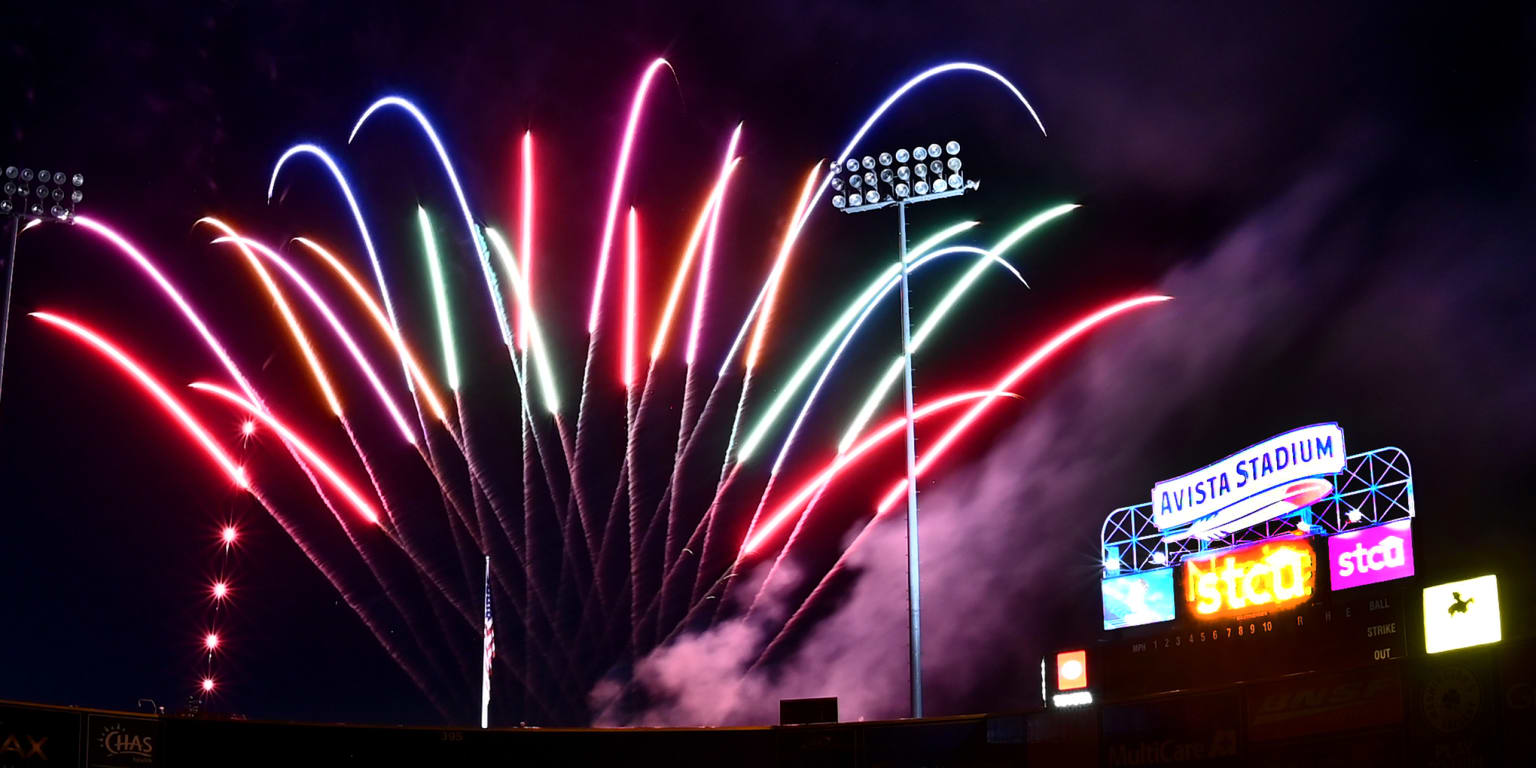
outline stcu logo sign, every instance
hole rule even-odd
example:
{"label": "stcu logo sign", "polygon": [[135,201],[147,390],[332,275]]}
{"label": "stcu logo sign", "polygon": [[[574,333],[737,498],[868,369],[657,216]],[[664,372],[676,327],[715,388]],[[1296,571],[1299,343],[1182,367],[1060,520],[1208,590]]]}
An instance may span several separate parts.
{"label": "stcu logo sign", "polygon": [[0,756],[8,754],[15,754],[24,760],[35,757],[44,762],[49,759],[44,750],[48,737],[39,738],[24,734],[6,733],[0,744]]}

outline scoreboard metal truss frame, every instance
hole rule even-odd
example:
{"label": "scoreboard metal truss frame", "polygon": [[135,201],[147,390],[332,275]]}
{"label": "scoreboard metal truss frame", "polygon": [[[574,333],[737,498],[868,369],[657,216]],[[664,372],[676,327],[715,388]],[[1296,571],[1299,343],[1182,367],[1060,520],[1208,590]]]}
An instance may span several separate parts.
{"label": "scoreboard metal truss frame", "polygon": [[1151,503],[1115,509],[1107,516],[1101,530],[1102,575],[1106,578],[1174,566],[1185,556],[1260,541],[1295,532],[1330,535],[1402,519],[1411,519],[1415,514],[1411,465],[1407,456],[1400,448],[1386,447],[1346,457],[1345,469],[1334,477],[1334,491],[1312,506],[1227,535],[1206,539],[1189,538],[1166,542],[1162,531],[1154,524]]}

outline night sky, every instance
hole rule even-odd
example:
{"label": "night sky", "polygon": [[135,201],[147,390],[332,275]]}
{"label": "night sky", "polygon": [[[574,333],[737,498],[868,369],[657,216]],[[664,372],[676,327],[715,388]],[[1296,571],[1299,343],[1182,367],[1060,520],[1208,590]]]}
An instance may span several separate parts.
{"label": "night sky", "polygon": [[[995,83],[957,76],[915,93],[860,148],[959,140],[978,193],[913,209],[913,239],[966,216],[983,222],[970,242],[986,246],[1033,212],[1062,201],[1084,205],[1012,255],[1032,290],[993,275],[918,359],[918,397],[988,382],[1059,324],[1132,292],[1170,291],[1166,320],[1128,319],[1053,363],[924,484],[926,525],[944,526],[927,559],[978,544],[965,569],[933,567],[930,625],[967,624],[967,636],[934,631],[935,714],[1028,706],[1041,652],[1097,631],[1093,560],[1104,513],[1145,499],[1146,488],[1296,425],[1338,420],[1353,452],[1396,444],[1412,457],[1418,492],[1419,569],[1426,579],[1500,573],[1507,606],[1531,603],[1529,489],[1536,396],[1536,265],[1536,13],[1435,12],[1388,3],[961,3],[702,3],[686,11],[647,4],[372,3],[364,16],[336,4],[216,2],[199,11],[126,3],[13,10],[0,27],[0,163],[83,172],[84,212],[116,226],[156,257],[206,313],[276,409],[349,455],[296,350],[244,266],[193,220],[214,213],[275,244],[300,233],[334,245],[361,271],[367,266],[345,208],[315,163],[287,170],[271,205],[264,196],[273,161],[295,141],[331,147],[355,178],[424,357],[437,359],[412,212],[418,201],[435,215],[467,323],[466,374],[484,433],[518,429],[503,373],[477,376],[500,353],[451,197],[429,148],[402,116],[381,119],[347,147],[347,131],[366,104],[390,92],[413,97],[438,125],[480,218],[515,231],[516,141],[534,131],[541,179],[538,292],[569,400],[579,380],[587,304],[613,160],[635,79],[655,55],[676,67],[653,92],[626,198],[642,215],[653,309],[732,129],[744,121],[740,166],[722,231],[715,323],[705,331],[706,360],[718,360],[767,271],[803,174],[839,148],[888,91],[926,67],[956,58],[988,64],[1018,84],[1045,122],[1048,138]],[[0,415],[0,698],[127,709],[142,695],[177,710],[201,677],[200,643],[221,523],[241,523],[215,710],[267,718],[444,723],[289,538],[108,366],[24,313],[55,310],[104,328],[175,384],[224,374],[150,283],[92,237],[49,226],[22,236]],[[895,214],[836,215],[823,200],[801,243],[764,358],[769,391],[851,295],[893,257]],[[752,695],[866,696],[794,684],[840,662],[833,636],[877,594],[887,617],[901,615],[903,584],[896,572],[863,567],[839,583],[827,606]],[[897,349],[895,305],[878,312],[803,440],[802,469],[820,465],[841,424]],[[824,570],[902,466],[893,449],[832,499],[794,571]],[[330,518],[273,439],[240,451],[289,514],[322,524]],[[229,447],[239,447],[237,416],[186,394]],[[899,632],[844,644],[897,663],[906,650]],[[914,283],[914,308],[934,303],[958,263]],[[448,684],[457,722],[470,722],[476,695],[469,682]],[[659,720],[710,721],[677,689]],[[985,615],[945,614],[980,589],[992,590]],[[867,714],[899,712],[905,678],[870,688],[895,697]],[[612,393],[618,358],[604,353],[593,376]],[[1006,476],[1051,487],[1026,506]],[[361,409],[371,405],[361,376],[340,378]],[[1525,634],[1519,608],[1506,608],[1505,632]],[[599,442],[623,442],[619,426],[598,425]],[[725,720],[750,720],[763,707],[741,705]],[[479,638],[460,633],[473,666]]]}

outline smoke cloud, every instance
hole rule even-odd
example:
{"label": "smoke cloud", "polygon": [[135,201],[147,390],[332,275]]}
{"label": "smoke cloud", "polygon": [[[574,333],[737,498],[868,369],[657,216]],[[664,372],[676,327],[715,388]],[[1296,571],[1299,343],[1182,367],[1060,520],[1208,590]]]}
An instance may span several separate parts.
{"label": "smoke cloud", "polygon": [[[1036,386],[1018,421],[972,466],[947,471],[922,499],[925,677],[929,715],[1033,706],[1039,699],[1039,659],[1057,642],[1089,638],[1097,623],[1096,579],[1098,530],[1109,509],[1139,502],[1154,479],[1146,472],[1187,470],[1179,453],[1195,434],[1218,428],[1224,407],[1242,407],[1246,391],[1273,394],[1270,417],[1244,412],[1245,424],[1273,420],[1277,429],[1339,417],[1332,407],[1347,407],[1352,425],[1364,428],[1352,451],[1375,447],[1373,431],[1390,422],[1399,444],[1432,441],[1445,416],[1428,415],[1418,425],[1402,418],[1404,405],[1482,398],[1510,405],[1513,420],[1532,420],[1518,405],[1536,391],[1529,369],[1468,390],[1463,376],[1411,380],[1422,341],[1454,348],[1467,367],[1493,367],[1532,322],[1527,310],[1492,334],[1467,331],[1488,326],[1488,298],[1504,292],[1498,267],[1505,247],[1525,240],[1484,232],[1473,257],[1424,212],[1435,206],[1409,201],[1385,219],[1358,210],[1381,167],[1354,143],[1335,160],[1308,174],[1229,233],[1209,252],[1166,273],[1157,287],[1177,300],[1112,323],[1060,368],[1056,383]],[[750,620],[725,620],[704,632],[682,636],[637,663],[634,683],[652,704],[641,712],[606,712],[603,724],[730,724],[775,722],[779,698],[838,695],[843,719],[900,717],[908,712],[904,525],[899,513],[880,522],[846,563],[854,575],[837,608],[815,624],[786,657],[746,672],[795,607],[778,598]],[[1360,360],[1404,381],[1386,398],[1354,383]],[[1042,622],[1074,613],[1077,620],[1066,632]],[[1319,388],[1336,392],[1321,403],[1304,393]],[[1376,256],[1392,243],[1400,246],[1385,263]],[[616,684],[593,699],[612,700]]]}

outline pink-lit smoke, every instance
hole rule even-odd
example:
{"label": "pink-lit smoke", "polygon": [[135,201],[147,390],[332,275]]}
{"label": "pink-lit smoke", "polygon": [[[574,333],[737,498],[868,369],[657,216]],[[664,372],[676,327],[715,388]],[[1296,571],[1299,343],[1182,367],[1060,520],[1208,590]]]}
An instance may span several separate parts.
{"label": "pink-lit smoke", "polygon": [[[1039,658],[1050,649],[1043,618],[1071,613],[1078,639],[1094,633],[1097,533],[1108,509],[1139,500],[1154,477],[1144,476],[1162,444],[1180,434],[1172,417],[1192,399],[1255,361],[1279,356],[1296,326],[1283,318],[1321,282],[1339,278],[1326,265],[1298,274],[1296,261],[1346,190],[1340,177],[1325,175],[1306,180],[1223,240],[1209,255],[1167,272],[1155,290],[1178,297],[1170,306],[1104,329],[1059,363],[1062,378],[1027,389],[1018,421],[972,466],[943,468],[921,497],[926,697],[930,715],[1033,706],[1039,697]],[[638,711],[610,710],[604,724],[723,724],[776,722],[779,698],[837,695],[842,719],[899,717],[906,715],[907,687],[904,519],[894,514],[884,519],[852,554],[841,578],[848,589],[777,656],[747,674],[763,649],[819,578],[778,575],[750,621],[737,614],[704,631],[683,635],[637,662],[634,674],[646,705]],[[619,690],[604,683],[591,692],[598,712]],[[760,565],[742,579],[760,579],[766,568]],[[1044,329],[1025,329],[1020,339],[1036,338]]]}

